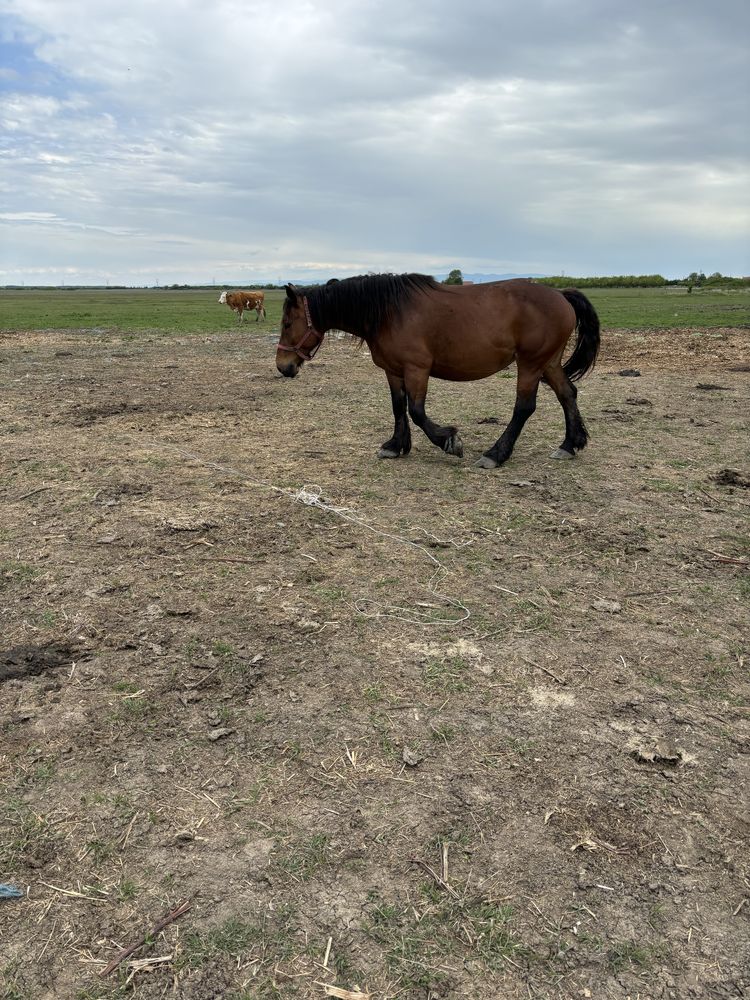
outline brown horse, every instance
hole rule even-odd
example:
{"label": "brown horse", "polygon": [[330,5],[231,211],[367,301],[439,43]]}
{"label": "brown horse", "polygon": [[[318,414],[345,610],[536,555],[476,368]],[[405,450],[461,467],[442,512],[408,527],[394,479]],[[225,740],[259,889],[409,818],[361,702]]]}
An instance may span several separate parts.
{"label": "brown horse", "polygon": [[[367,343],[374,363],[387,373],[395,422],[394,433],[378,452],[380,458],[395,458],[411,450],[411,434],[406,412],[436,446],[451,455],[463,456],[463,446],[456,427],[438,425],[424,412],[429,376],[454,382],[483,379],[517,362],[517,395],[512,417],[502,435],[476,464],[483,468],[495,468],[508,460],[522,428],[535,409],[540,380],[552,387],[564,411],[566,434],[553,458],[570,459],[587,444],[588,435],[577,406],[575,382],[594,366],[600,343],[599,319],[589,300],[577,290],[559,291],[524,279],[466,286],[447,286],[419,274],[385,275],[355,277],[301,289],[287,284],[276,361],[277,368],[284,376],[295,377],[305,360],[311,360],[330,328],[349,332]],[[570,359],[561,364],[566,344],[574,333],[578,333]]]}
{"label": "brown horse", "polygon": [[244,311],[254,309],[256,312],[256,323],[262,316],[265,320],[266,314],[264,303],[264,291],[249,291],[239,290],[237,291],[223,291],[220,296],[219,303],[228,305],[234,311],[238,312],[238,322],[242,322]]}

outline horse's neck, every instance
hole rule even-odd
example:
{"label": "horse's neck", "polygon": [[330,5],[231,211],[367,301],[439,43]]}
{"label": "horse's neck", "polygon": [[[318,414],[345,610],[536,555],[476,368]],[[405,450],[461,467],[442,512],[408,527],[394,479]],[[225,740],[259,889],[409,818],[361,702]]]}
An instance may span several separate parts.
{"label": "horse's neck", "polygon": [[329,303],[325,303],[322,310],[324,318],[324,332],[334,331],[342,331],[368,342],[372,339],[373,335],[365,330],[358,316],[345,315],[345,311]]}
{"label": "horse's neck", "polygon": [[366,335],[362,328],[355,323],[347,322],[342,320],[338,322],[332,322],[326,325],[326,332],[335,331],[342,331],[363,340],[368,340],[370,335]]}

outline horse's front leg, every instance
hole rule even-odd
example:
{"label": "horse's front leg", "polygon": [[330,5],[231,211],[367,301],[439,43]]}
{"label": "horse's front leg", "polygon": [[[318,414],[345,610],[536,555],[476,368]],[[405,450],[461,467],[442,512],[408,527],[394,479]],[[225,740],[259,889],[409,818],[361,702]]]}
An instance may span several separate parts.
{"label": "horse's front leg", "polygon": [[527,370],[519,365],[518,372],[516,401],[511,419],[500,438],[495,443],[475,464],[480,468],[491,469],[503,464],[510,458],[517,439],[525,423],[534,412],[536,407],[536,399],[541,373],[536,370]]}
{"label": "horse's front leg", "polygon": [[408,402],[408,412],[414,423],[421,428],[430,440],[434,444],[447,454],[463,457],[463,445],[456,426],[444,426],[437,424],[428,417],[425,411],[425,404],[429,374],[424,370],[412,370],[405,373],[405,385]]}
{"label": "horse's front leg", "polygon": [[378,453],[378,458],[397,458],[402,454],[407,455],[411,449],[411,433],[407,413],[407,400],[404,380],[394,375],[387,373],[391,396],[394,419],[394,432],[392,438],[383,444]]}

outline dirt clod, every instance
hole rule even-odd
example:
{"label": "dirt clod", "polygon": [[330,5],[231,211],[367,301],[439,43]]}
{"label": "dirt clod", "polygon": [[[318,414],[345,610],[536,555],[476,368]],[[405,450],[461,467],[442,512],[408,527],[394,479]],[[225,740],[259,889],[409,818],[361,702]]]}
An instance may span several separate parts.
{"label": "dirt clod", "polygon": [[36,676],[70,665],[77,655],[75,649],[71,646],[55,643],[41,646],[29,645],[19,645],[0,652],[0,682],[15,678],[20,678]]}

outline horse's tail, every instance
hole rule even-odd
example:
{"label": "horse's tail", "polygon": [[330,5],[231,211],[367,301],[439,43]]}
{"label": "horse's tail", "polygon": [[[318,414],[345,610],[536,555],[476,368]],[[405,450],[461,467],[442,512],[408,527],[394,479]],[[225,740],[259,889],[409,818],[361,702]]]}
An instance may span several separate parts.
{"label": "horse's tail", "polygon": [[562,294],[574,309],[577,323],[576,328],[577,337],[573,353],[563,366],[565,373],[571,381],[577,381],[594,367],[600,347],[600,325],[598,316],[588,298],[579,291],[574,289],[565,289]]}

